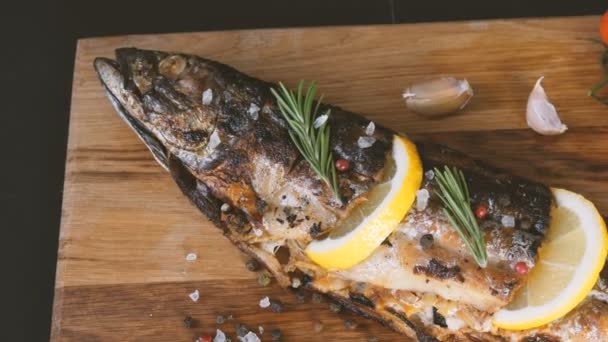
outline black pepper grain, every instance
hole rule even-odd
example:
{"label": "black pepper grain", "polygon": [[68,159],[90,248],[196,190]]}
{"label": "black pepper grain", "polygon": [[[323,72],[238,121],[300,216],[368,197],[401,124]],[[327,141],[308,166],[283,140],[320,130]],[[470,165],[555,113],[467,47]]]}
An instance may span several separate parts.
{"label": "black pepper grain", "polygon": [[308,274],[304,274],[301,280],[302,285],[307,286],[309,286],[309,284],[312,280],[312,279]]}
{"label": "black pepper grain", "polygon": [[216,323],[219,324],[223,324],[225,321],[226,320],[224,316],[220,315],[219,314],[216,318]]}
{"label": "black pepper grain", "polygon": [[235,328],[237,336],[242,337],[244,337],[249,331],[249,329],[243,324],[237,323],[239,324],[236,324]]}
{"label": "black pepper grain", "polygon": [[317,222],[319,223],[313,223],[310,228],[309,233],[312,238],[316,238],[321,232],[321,222]]}
{"label": "black pepper grain", "polygon": [[313,293],[312,298],[312,302],[317,304],[322,302],[323,298],[320,294],[316,293]]}
{"label": "black pepper grain", "polygon": [[346,320],[345,322],[344,320],[344,327],[348,329],[355,329],[357,325],[354,321],[350,320]]}
{"label": "black pepper grain", "polygon": [[187,315],[183,321],[183,323],[185,328],[190,328],[194,325],[194,321],[192,317]]}
{"label": "black pepper grain", "polygon": [[282,333],[281,332],[279,329],[274,329],[271,331],[272,341],[280,341]]}
{"label": "black pepper grain", "polygon": [[278,301],[271,301],[271,311],[275,313],[281,313],[283,310],[283,305]]}
{"label": "black pepper grain", "polygon": [[338,313],[342,311],[342,306],[340,304],[332,302],[332,303],[329,304],[330,311],[334,313]]}
{"label": "black pepper grain", "polygon": [[256,259],[251,259],[247,260],[246,264],[245,264],[248,271],[254,272],[258,270],[260,265],[259,264]]}
{"label": "black pepper grain", "polygon": [[434,239],[432,234],[424,234],[420,239],[420,246],[421,246],[423,250],[427,250],[429,248],[433,245]]}
{"label": "black pepper grain", "polygon": [[302,292],[298,292],[295,294],[296,300],[296,301],[298,304],[302,304],[305,303],[306,298],[304,294]]}
{"label": "black pepper grain", "polygon": [[433,323],[443,328],[447,328],[447,325],[445,317],[441,314],[439,313],[437,308],[433,306],[432,310],[433,314]]}

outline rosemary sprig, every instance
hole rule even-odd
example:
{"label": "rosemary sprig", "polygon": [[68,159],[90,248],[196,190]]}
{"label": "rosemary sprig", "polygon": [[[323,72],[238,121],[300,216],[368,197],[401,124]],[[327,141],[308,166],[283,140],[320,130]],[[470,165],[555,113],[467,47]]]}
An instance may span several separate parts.
{"label": "rosemary sprig", "polygon": [[[304,86],[304,81],[300,81],[296,93],[286,88],[283,83],[279,82],[279,89],[271,88],[271,92],[275,97],[279,107],[290,128],[289,135],[303,157],[307,160],[311,167],[318,175],[332,190],[337,201],[342,204],[338,189],[336,171],[333,156],[331,152],[329,143],[330,135],[330,127],[328,126],[330,111],[329,109],[320,116],[318,112],[323,96],[320,97],[313,109],[313,104],[316,91],[316,84],[313,80],[309,85],[305,95],[303,92]],[[322,120],[321,116],[326,116],[324,122],[315,120]]]}
{"label": "rosemary sprig", "polygon": [[592,37],[587,38],[581,38],[585,40],[600,44],[604,49],[603,53],[600,56],[600,65],[603,71],[604,75],[604,79],[593,86],[588,92],[588,96],[589,96],[604,104],[608,105],[608,98],[599,96],[597,94],[598,91],[608,85],[608,45],[604,44],[602,40]]}
{"label": "rosemary sprig", "polygon": [[483,233],[479,227],[471,206],[470,196],[466,180],[461,170],[444,166],[444,171],[434,168],[435,177],[439,186],[439,190],[435,191],[438,196],[443,202],[444,206],[443,210],[448,219],[460,236],[478,264],[484,269],[487,265],[487,253]]}

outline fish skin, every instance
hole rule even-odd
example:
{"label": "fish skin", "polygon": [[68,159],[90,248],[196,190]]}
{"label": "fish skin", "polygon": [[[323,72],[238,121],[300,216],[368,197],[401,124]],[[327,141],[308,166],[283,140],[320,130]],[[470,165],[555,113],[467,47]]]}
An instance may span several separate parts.
{"label": "fish skin", "polygon": [[[421,320],[421,312],[429,307],[401,306],[411,309],[401,311],[388,304],[391,300],[420,297],[425,294],[408,291],[391,291],[373,284],[364,284],[337,276],[309,262],[302,249],[313,237],[326,231],[364,199],[364,195],[382,176],[394,132],[377,124],[373,134],[376,141],[371,147],[363,149],[357,146],[357,139],[364,134],[369,121],[361,116],[327,104],[320,104],[321,111],[332,110],[329,122],[332,128],[330,145],[335,157],[351,161],[351,171],[337,175],[344,205],[335,202],[331,191],[314,173],[289,139],[286,124],[269,89],[277,85],[255,79],[221,63],[190,55],[128,48],[116,49],[116,60],[96,58],[94,66],[110,100],[123,119],[145,143],[162,166],[169,171],[181,190],[239,249],[257,259],[270,270],[282,286],[289,287],[293,275],[308,279],[303,287],[328,294],[358,313],[381,322],[413,338],[431,341],[449,338],[488,341],[499,340],[509,334],[499,331],[479,331],[469,327],[452,331]],[[552,198],[548,188],[490,167],[446,147],[416,141],[425,171],[440,165],[457,166],[463,170],[471,189],[473,204],[488,204],[492,235],[487,234],[490,268],[498,267],[505,280],[491,295],[501,305],[509,301],[521,280],[509,266],[521,259],[533,267],[538,248],[549,223]],[[446,250],[463,250],[458,239],[448,232],[445,219],[437,215],[438,203],[432,196],[428,206],[420,212],[412,209],[404,220],[411,241],[426,233],[434,233],[436,245]],[[291,254],[287,263],[281,263],[268,247],[269,243],[287,248]],[[458,266],[465,271],[466,254],[461,253],[450,256],[450,267]],[[501,228],[499,224],[503,215],[513,216],[518,224],[512,228]],[[456,303],[464,311],[483,316],[485,312],[464,303]],[[431,251],[419,263],[423,266],[440,255]],[[439,307],[454,303],[438,297],[433,304]],[[211,88],[212,97],[207,105],[203,103],[203,93]],[[434,183],[428,179],[423,186],[432,193]],[[248,113],[253,103],[259,110],[256,116]],[[430,224],[421,224],[421,215],[430,218]],[[482,280],[471,286],[487,286]],[[261,237],[254,233],[257,228],[262,230]],[[224,204],[229,204],[229,210],[221,210]],[[399,237],[397,231],[388,240]]]}

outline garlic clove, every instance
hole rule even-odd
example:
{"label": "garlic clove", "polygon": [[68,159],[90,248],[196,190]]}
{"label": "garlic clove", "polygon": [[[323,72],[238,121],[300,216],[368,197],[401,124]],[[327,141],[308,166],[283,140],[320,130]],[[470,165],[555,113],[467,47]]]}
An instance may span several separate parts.
{"label": "garlic clove", "polygon": [[567,126],[563,124],[554,105],[549,100],[544,89],[541,84],[545,76],[541,76],[536,83],[528,98],[526,116],[527,125],[536,132],[543,135],[556,135],[561,134],[567,130]]}
{"label": "garlic clove", "polygon": [[407,108],[419,114],[431,117],[439,116],[449,114],[457,111],[465,107],[473,95],[473,91],[470,85],[466,79],[459,80],[453,77],[440,77],[440,78],[424,81],[412,84],[403,94]]}

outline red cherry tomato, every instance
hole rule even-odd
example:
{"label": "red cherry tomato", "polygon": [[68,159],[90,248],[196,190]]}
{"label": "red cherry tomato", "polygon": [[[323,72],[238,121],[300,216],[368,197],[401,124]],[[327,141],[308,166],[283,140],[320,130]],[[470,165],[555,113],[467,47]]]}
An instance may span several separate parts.
{"label": "red cherry tomato", "polygon": [[529,269],[526,263],[522,262],[518,262],[515,266],[515,271],[520,275],[524,275],[528,273]]}
{"label": "red cherry tomato", "polygon": [[604,15],[601,17],[600,24],[600,35],[602,42],[606,45],[608,45],[608,11],[606,11]]}

